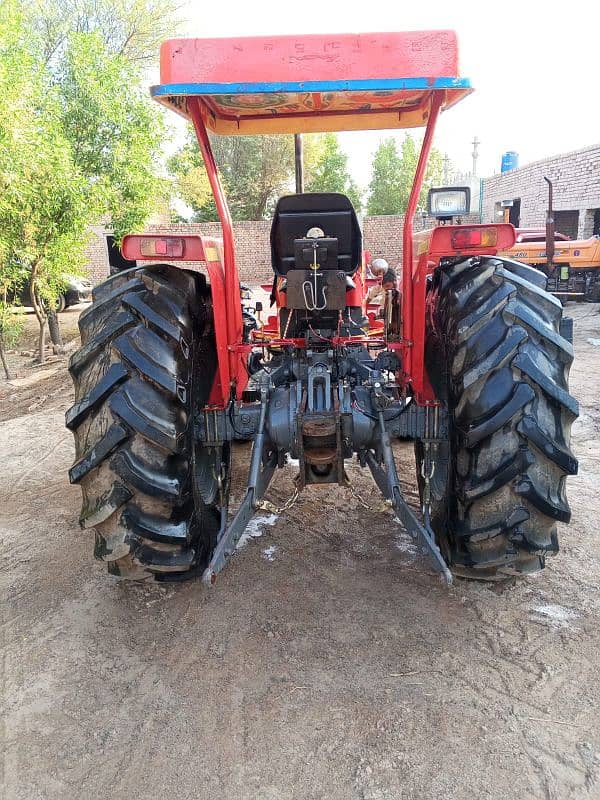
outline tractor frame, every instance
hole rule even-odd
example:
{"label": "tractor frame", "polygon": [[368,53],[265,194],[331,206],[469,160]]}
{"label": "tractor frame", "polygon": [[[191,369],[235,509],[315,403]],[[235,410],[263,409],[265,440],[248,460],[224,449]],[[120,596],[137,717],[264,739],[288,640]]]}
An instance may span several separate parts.
{"label": "tractor frame", "polygon": [[[350,347],[380,347],[376,367],[367,381],[376,428],[374,448],[354,447],[363,466],[368,466],[379,489],[411,535],[418,540],[448,585],[452,576],[437,544],[429,522],[428,502],[424,502],[420,521],[403,497],[391,447],[391,436],[420,437],[428,454],[446,433],[444,410],[436,398],[425,369],[425,334],[428,309],[427,281],[442,258],[463,255],[465,250],[452,245],[452,232],[462,226],[446,226],[414,235],[413,224],[436,126],[442,108],[470,92],[470,83],[464,79],[443,77],[420,82],[420,76],[409,75],[394,84],[407,91],[423,85],[420,120],[426,121],[424,135],[403,225],[403,263],[400,298],[400,328],[395,337],[381,336],[378,340],[357,334],[332,336],[327,345],[336,353]],[[247,359],[255,345],[244,341],[232,219],[207,130],[207,108],[214,108],[202,91],[168,84],[153,88],[154,98],[185,114],[193,124],[222,226],[222,242],[204,237],[183,237],[182,244],[160,250],[169,262],[206,271],[211,287],[218,366],[208,403],[196,425],[204,445],[217,447],[241,434],[254,440],[245,498],[230,522],[225,503],[218,543],[204,572],[204,582],[212,584],[235,550],[235,545],[256,510],[281,459],[281,451],[292,446],[293,434],[283,437],[283,448],[269,450],[266,428],[274,390],[265,383],[258,388],[259,400],[244,402],[248,382]],[[373,58],[375,50],[365,36],[362,43],[354,37],[312,37],[282,37],[257,42],[257,48],[289,54],[289,50],[314,53],[329,46],[345,52],[357,50],[363,62]],[[430,52],[440,40],[454,42],[453,33],[440,31],[397,35],[396,46],[426,47]],[[497,234],[494,246],[466,249],[466,254],[491,255],[514,242],[514,230],[511,225],[469,226],[466,231],[495,227]],[[122,245],[127,259],[156,260],[158,254],[147,236],[128,236]],[[273,336],[268,345],[292,352],[301,350],[311,359],[312,351],[306,337]],[[316,109],[311,113],[312,129],[324,130],[345,128],[338,116]],[[181,40],[163,44],[161,63],[167,80]],[[392,400],[383,390],[383,366],[394,369],[397,399]],[[316,358],[307,371],[305,382],[317,381],[322,359]],[[346,481],[341,450],[338,411],[338,483]],[[340,413],[353,416],[353,427],[360,429],[361,412],[345,407]],[[350,127],[359,127],[360,119],[368,119],[371,112],[356,109]],[[190,71],[194,47],[188,45],[180,59]],[[397,114],[394,127],[403,127],[402,112]],[[209,52],[220,45],[211,40],[205,44]],[[358,282],[358,303],[362,302],[362,283]],[[428,483],[427,470],[423,470],[422,479]],[[234,48],[243,40],[232,40]]]}

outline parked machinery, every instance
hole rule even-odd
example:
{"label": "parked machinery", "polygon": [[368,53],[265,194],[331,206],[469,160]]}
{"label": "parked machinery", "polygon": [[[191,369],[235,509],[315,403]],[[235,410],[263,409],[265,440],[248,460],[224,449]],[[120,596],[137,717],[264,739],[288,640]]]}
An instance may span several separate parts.
{"label": "parked machinery", "polygon": [[[561,303],[545,291],[545,277],[529,266],[496,256],[515,242],[512,225],[444,225],[413,236],[412,225],[438,114],[471,92],[469,82],[458,77],[456,38],[451,31],[412,33],[167,41],[162,48],[160,85],[152,89],[156,99],[193,121],[223,227],[223,241],[193,236],[130,236],[123,244],[124,257],[152,263],[116,275],[94,290],[94,304],[81,317],[82,346],[70,363],[77,397],[66,418],[76,440],[76,460],[69,475],[83,490],[82,526],[96,529],[95,553],[113,574],[136,579],[178,580],[202,574],[210,586],[232,555],[245,526],[258,508],[275,470],[285,466],[288,454],[298,461],[296,492],[309,485],[347,485],[346,463],[353,458],[370,471],[383,496],[449,584],[453,572],[478,578],[501,578],[543,568],[546,555],[558,551],[556,523],[570,520],[564,480],[578,468],[569,446],[570,427],[578,408],[566,385],[573,347],[561,334]],[[245,337],[231,222],[207,133],[234,135],[370,128],[426,127],[403,232],[402,286],[387,299],[382,320],[365,318],[361,231],[351,202],[343,195],[301,193],[281,198],[273,216],[271,244],[277,322],[269,334],[262,329]],[[422,514],[416,515],[403,498],[391,443],[394,436],[414,437]],[[246,492],[238,509],[229,509],[232,440],[252,438]],[[464,211],[461,193],[436,199],[454,217]],[[249,383],[248,358],[253,356],[256,368]]]}

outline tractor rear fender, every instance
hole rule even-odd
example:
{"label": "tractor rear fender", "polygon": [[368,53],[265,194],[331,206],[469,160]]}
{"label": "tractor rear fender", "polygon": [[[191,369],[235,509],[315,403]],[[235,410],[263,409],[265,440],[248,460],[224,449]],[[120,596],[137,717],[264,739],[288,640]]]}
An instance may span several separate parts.
{"label": "tractor rear fender", "polygon": [[493,256],[515,243],[515,228],[510,224],[503,223],[487,225],[445,225],[416,233],[413,238],[412,280],[410,284],[411,296],[408,300],[412,304],[411,329],[403,331],[403,339],[397,349],[410,348],[412,354],[410,375],[403,375],[403,382],[411,384],[418,405],[427,405],[437,400],[427,377],[424,361],[425,345],[426,315],[431,313],[436,298],[427,295],[428,279],[444,257]]}
{"label": "tractor rear fender", "polygon": [[238,392],[242,391],[247,381],[247,374],[240,363],[239,375],[231,377],[229,361],[229,345],[234,346],[236,342],[228,342],[227,314],[224,273],[222,261],[222,243],[217,239],[211,239],[194,235],[168,236],[160,234],[125,235],[121,247],[123,256],[129,260],[148,262],[168,263],[174,267],[189,272],[201,272],[207,276],[211,291],[213,318],[218,364],[217,370],[208,401],[209,405],[224,409],[229,401],[230,389],[232,378],[236,378],[243,383],[238,388]]}

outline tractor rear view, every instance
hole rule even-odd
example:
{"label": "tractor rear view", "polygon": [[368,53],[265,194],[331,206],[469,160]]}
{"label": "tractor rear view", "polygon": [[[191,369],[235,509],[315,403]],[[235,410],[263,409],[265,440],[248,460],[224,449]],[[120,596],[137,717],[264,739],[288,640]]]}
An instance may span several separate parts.
{"label": "tractor rear view", "polygon": [[[124,256],[146,264],[112,277],[94,290],[94,303],[80,318],[82,346],[70,362],[77,400],[67,414],[67,425],[75,434],[76,460],[69,475],[83,490],[82,527],[96,530],[95,554],[113,574],[134,579],[180,580],[200,575],[209,586],[235,552],[235,546],[262,499],[276,468],[286,468],[288,455],[297,460],[296,492],[310,485],[349,484],[345,464],[352,458],[369,471],[385,499],[449,585],[453,573],[492,580],[543,568],[546,555],[558,551],[556,523],[570,520],[564,484],[578,466],[569,448],[570,427],[578,408],[567,387],[573,347],[561,334],[561,303],[545,291],[545,277],[531,267],[496,256],[515,242],[512,225],[445,225],[413,236],[412,225],[438,114],[471,92],[469,81],[458,77],[456,36],[450,31],[412,33],[168,41],[161,51],[161,84],[152,89],[154,97],[193,123],[221,220],[223,241],[193,236],[131,236],[124,239]],[[365,314],[365,270],[361,230],[353,206],[344,195],[301,193],[280,198],[271,225],[271,252],[276,323],[257,332],[244,327],[231,221],[207,134],[247,135],[338,130],[424,127],[425,133],[403,231],[402,285],[386,297],[382,320]],[[403,498],[391,443],[394,437],[414,438],[421,511],[417,516]],[[252,440],[246,492],[238,508],[230,509],[231,448],[239,438]],[[450,213],[461,198],[450,195],[437,199]]]}

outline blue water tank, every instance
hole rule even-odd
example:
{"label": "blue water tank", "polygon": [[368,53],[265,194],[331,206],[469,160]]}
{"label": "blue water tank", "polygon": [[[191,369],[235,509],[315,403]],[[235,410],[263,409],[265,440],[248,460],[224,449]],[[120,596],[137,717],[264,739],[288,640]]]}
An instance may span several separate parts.
{"label": "blue water tank", "polygon": [[502,155],[501,166],[501,174],[518,168],[519,162],[519,157],[517,152],[513,151],[507,151]]}

